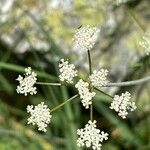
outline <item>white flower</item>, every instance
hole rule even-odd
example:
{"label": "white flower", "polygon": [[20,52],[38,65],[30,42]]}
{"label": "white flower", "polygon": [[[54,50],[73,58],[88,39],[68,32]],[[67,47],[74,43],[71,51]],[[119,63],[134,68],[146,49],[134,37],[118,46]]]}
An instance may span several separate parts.
{"label": "white flower", "polygon": [[49,125],[52,115],[50,115],[50,109],[46,106],[48,105],[44,105],[44,102],[41,102],[41,103],[34,107],[33,105],[28,105],[27,108],[27,112],[31,114],[31,115],[28,119],[28,124],[36,125],[38,126],[38,130],[41,131],[47,132],[45,131],[47,131],[46,128],[48,123]]}
{"label": "white flower", "polygon": [[100,31],[101,30],[95,27],[86,26],[84,27],[79,28],[81,29],[77,29],[77,30],[72,40],[73,40],[73,44],[75,49],[79,49],[84,52],[84,51],[91,50],[93,47],[98,37],[98,34]]}
{"label": "white flower", "polygon": [[24,94],[26,97],[29,92],[31,95],[32,95],[37,93],[37,89],[38,88],[34,87],[35,82],[36,84],[37,76],[36,78],[37,74],[36,73],[32,71],[31,67],[27,67],[29,68],[25,68],[25,78],[23,78],[20,74],[16,80],[18,80],[20,85],[18,86],[17,87],[16,91],[18,92],[16,93]]}
{"label": "white flower", "polygon": [[97,93],[93,92],[90,92],[88,88],[89,84],[86,82],[85,82],[81,79],[80,79],[75,86],[78,90],[81,100],[82,103],[85,108],[87,109],[90,107],[88,106],[92,104],[92,99],[95,95]]}
{"label": "white flower", "polygon": [[77,145],[80,147],[86,146],[87,148],[91,147],[94,150],[101,150],[101,148],[103,140],[107,140],[108,138],[108,134],[103,132],[96,128],[96,122],[94,119],[93,123],[90,119],[88,122],[89,123],[84,126],[86,127],[82,129],[78,129],[77,131],[77,135],[79,135],[79,138],[77,140]]}
{"label": "white flower", "polygon": [[59,77],[61,81],[65,81],[69,83],[73,83],[73,79],[76,75],[77,77],[77,70],[75,70],[75,66],[73,64],[69,64],[69,62],[68,61],[64,61],[64,59],[61,59],[59,65],[59,70],[61,74],[60,73]]}
{"label": "white flower", "polygon": [[117,113],[118,111],[118,115],[122,117],[124,120],[128,114],[128,111],[134,111],[136,109],[135,102],[130,102],[131,96],[132,95],[128,92],[124,92],[126,93],[122,93],[121,96],[117,95],[115,95],[112,103],[111,104],[110,109],[114,109]]}
{"label": "white flower", "polygon": [[89,78],[93,86],[100,87],[105,85],[109,82],[108,81],[106,77],[108,74],[108,70],[104,69],[102,69],[99,71],[94,70],[93,73],[94,74],[91,74]]}
{"label": "white flower", "polygon": [[141,42],[139,42],[139,45],[144,48],[146,54],[149,55],[150,53],[150,31],[148,30],[142,38]]}
{"label": "white flower", "polygon": [[128,1],[130,0],[116,0],[115,3],[117,5],[119,5],[127,2]]}

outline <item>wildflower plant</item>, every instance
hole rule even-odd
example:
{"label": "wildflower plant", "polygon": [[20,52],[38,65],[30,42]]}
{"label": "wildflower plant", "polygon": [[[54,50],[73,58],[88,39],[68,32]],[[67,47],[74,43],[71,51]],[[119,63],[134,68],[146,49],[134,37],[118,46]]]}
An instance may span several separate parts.
{"label": "wildflower plant", "polygon": [[[60,86],[66,82],[65,86],[71,84],[76,90],[77,94],[55,107],[51,109],[46,105],[42,102],[36,106],[31,105],[27,106],[27,112],[31,115],[28,119],[28,124],[37,125],[38,130],[46,132],[46,128],[50,122],[52,117],[52,113],[63,106],[67,103],[72,101],[76,99],[76,98],[80,99],[82,104],[85,109],[90,109],[89,120],[85,127],[77,130],[77,135],[79,136],[77,140],[77,145],[80,147],[84,147],[90,148],[94,150],[101,150],[101,148],[103,141],[108,139],[108,133],[106,133],[97,128],[96,124],[96,120],[93,119],[93,101],[97,91],[106,95],[110,97],[112,101],[109,108],[115,110],[121,118],[125,119],[130,111],[134,111],[136,108],[135,102],[131,102],[131,94],[128,92],[122,93],[120,97],[119,95],[112,96],[104,92],[100,89],[101,87],[122,86],[127,86],[139,84],[150,80],[150,76],[143,79],[136,80],[117,83],[109,83],[107,77],[108,73],[107,69],[96,70],[92,71],[92,61],[90,51],[93,47],[97,39],[98,35],[100,31],[98,28],[94,27],[86,26],[81,28],[77,30],[73,38],[73,46],[78,48],[82,51],[87,53],[89,68],[89,76],[86,81],[86,79],[82,79],[78,76],[77,71],[74,64],[70,64],[68,60],[62,59],[58,65],[59,70],[59,74],[58,76],[61,82],[62,83],[51,83],[37,82],[37,74],[32,71],[31,67],[25,68],[25,79],[20,74],[17,80],[20,84],[17,88],[17,93],[24,94],[26,97],[28,93],[32,95],[37,93],[36,87],[33,86],[36,84],[54,86]],[[74,80],[74,76],[79,79],[76,81]]]}

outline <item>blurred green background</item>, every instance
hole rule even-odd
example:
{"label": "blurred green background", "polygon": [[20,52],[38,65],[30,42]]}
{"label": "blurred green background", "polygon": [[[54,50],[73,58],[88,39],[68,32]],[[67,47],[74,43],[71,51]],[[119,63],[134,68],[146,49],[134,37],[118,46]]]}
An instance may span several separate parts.
{"label": "blurred green background", "polygon": [[[117,82],[138,79],[150,75],[150,56],[146,56],[144,51],[138,44],[144,33],[150,26],[150,0],[0,0],[0,150],[85,150],[76,146],[76,129],[83,127],[89,119],[89,110],[85,110],[80,104],[79,100],[72,101],[59,110],[53,113],[53,117],[46,133],[38,132],[35,127],[27,125],[28,114],[26,112],[26,106],[29,104],[37,104],[43,101],[52,108],[78,92],[72,87],[65,87],[37,86],[38,90],[38,94],[31,96],[20,95],[16,93],[16,87],[18,84],[15,79],[24,72],[24,67],[31,66],[38,74],[38,81],[49,82],[58,82],[58,63],[60,58],[67,58],[78,67],[79,73],[82,77],[87,77],[88,71],[87,55],[80,52],[72,48],[72,37],[76,29],[81,26],[89,25],[101,28],[101,32],[97,43],[92,51],[92,61],[93,69],[106,68],[110,71],[109,80],[113,82]],[[94,99],[94,117],[97,121],[97,126],[104,131],[109,133],[109,140],[104,143],[102,149],[105,150],[150,150],[150,83],[147,82],[137,86],[107,88],[101,89],[111,95],[129,90],[132,94],[132,98],[137,104],[137,110],[130,114],[127,120],[123,120],[118,117],[116,113],[108,108],[112,99],[102,94],[98,93]]]}

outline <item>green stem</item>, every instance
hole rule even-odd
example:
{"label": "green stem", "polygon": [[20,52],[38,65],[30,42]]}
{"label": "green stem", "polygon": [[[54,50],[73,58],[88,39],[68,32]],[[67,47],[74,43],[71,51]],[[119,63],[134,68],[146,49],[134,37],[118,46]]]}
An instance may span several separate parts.
{"label": "green stem", "polygon": [[36,84],[40,85],[44,85],[57,86],[61,86],[63,84],[59,83],[53,83],[41,82],[36,82]]}
{"label": "green stem", "polygon": [[89,49],[88,52],[88,56],[89,68],[90,76],[92,73],[92,64],[91,66],[92,62],[91,64],[91,57]]}
{"label": "green stem", "polygon": [[145,32],[145,28],[140,21],[135,15],[133,11],[134,10],[128,9],[128,12],[131,17],[136,23],[139,27],[139,28]]}
{"label": "green stem", "polygon": [[150,75],[141,79],[130,81],[121,82],[115,83],[107,83],[109,84],[102,86],[105,87],[115,87],[128,86],[137,85],[150,81]]}
{"label": "green stem", "polygon": [[50,112],[53,112],[58,109],[65,105],[67,103],[78,97],[78,93],[77,95],[75,95],[62,103],[50,110]]}
{"label": "green stem", "polygon": [[[0,60],[0,69],[4,69],[13,71],[18,72],[19,72],[23,73],[25,68],[26,67],[24,67],[14,64],[2,62]],[[37,74],[39,77],[44,77],[42,78],[49,79],[54,81],[58,81],[58,78],[54,76],[47,73],[42,72],[35,70],[34,70]]]}
{"label": "green stem", "polygon": [[104,92],[98,88],[94,87],[94,89],[107,96],[111,98],[112,100],[113,98],[114,97]]}
{"label": "green stem", "polygon": [[[91,76],[92,72],[92,64],[90,52],[88,49],[88,55],[89,69],[89,73]],[[91,103],[90,108],[90,119],[92,122],[93,118],[93,105]],[[90,80],[89,82],[89,86],[90,92],[94,89],[93,88]]]}

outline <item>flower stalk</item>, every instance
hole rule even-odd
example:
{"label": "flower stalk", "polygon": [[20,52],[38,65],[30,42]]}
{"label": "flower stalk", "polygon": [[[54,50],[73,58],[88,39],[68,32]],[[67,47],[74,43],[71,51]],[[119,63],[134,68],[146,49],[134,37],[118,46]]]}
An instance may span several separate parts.
{"label": "flower stalk", "polygon": [[94,89],[103,94],[107,96],[112,99],[113,99],[113,96],[112,96],[108,94],[96,87],[94,87]]}
{"label": "flower stalk", "polygon": [[[92,64],[90,51],[88,49],[87,53],[88,51],[88,57],[89,69],[89,73],[91,76],[92,72]],[[90,120],[93,121],[93,106],[91,103],[90,108]],[[89,89],[91,93],[93,89],[93,87],[90,80],[89,81]]]}
{"label": "flower stalk", "polygon": [[150,76],[146,76],[148,77],[145,77],[141,79],[130,81],[121,82],[115,83],[107,83],[109,84],[102,86],[105,87],[115,87],[128,86],[137,85],[141,84],[150,80]]}
{"label": "flower stalk", "polygon": [[62,103],[50,110],[50,112],[53,112],[65,105],[67,103],[73,100],[79,96],[77,95],[79,94],[75,95],[72,97],[68,99]]}
{"label": "flower stalk", "polygon": [[[120,82],[110,83],[106,83],[108,84],[101,86],[104,87],[114,87],[129,86],[138,85],[148,81],[150,80],[150,76],[146,76],[148,77],[145,77],[141,79],[130,81]],[[54,86],[52,85],[57,86],[65,85],[66,84],[56,83],[50,83],[46,82],[48,83],[42,82],[36,82],[36,84],[41,85],[47,85]],[[103,92],[101,93],[106,94],[105,92],[101,91],[99,92]],[[99,88],[94,88],[97,89]]]}
{"label": "flower stalk", "polygon": [[36,82],[36,84],[41,85],[56,86],[61,86],[63,84],[59,83],[54,83],[42,82]]}

